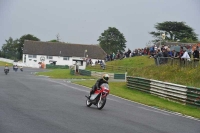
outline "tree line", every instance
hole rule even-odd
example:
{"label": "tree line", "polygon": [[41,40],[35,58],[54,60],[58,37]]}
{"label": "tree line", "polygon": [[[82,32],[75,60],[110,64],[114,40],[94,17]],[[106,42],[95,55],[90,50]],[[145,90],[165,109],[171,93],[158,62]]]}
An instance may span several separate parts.
{"label": "tree line", "polygon": [[[160,41],[161,41],[161,34],[165,34],[165,40],[162,41],[180,42],[189,43],[198,42],[198,36],[194,31],[194,29],[189,26],[184,22],[179,22],[173,21],[175,22],[168,21],[167,21],[160,23],[156,23],[154,27],[157,30],[148,33],[155,39],[152,40],[154,43]],[[107,27],[109,28],[102,33],[101,34],[97,40],[99,42],[99,46],[108,54],[120,52],[124,52],[126,47],[126,42],[127,42],[124,35],[117,28],[113,27]],[[21,60],[22,58],[23,52],[23,48],[24,40],[27,40],[40,41],[40,39],[30,34],[26,34],[17,39],[15,39],[15,40],[11,37],[8,38],[3,45],[0,51],[0,57],[2,57],[17,60]],[[57,39],[51,40],[48,42],[59,42],[59,35],[56,35]]]}

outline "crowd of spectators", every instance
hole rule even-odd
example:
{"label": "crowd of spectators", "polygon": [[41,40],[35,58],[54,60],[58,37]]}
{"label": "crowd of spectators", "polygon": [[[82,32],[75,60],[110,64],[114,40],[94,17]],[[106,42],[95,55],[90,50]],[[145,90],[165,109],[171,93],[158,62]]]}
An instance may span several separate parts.
{"label": "crowd of spectators", "polygon": [[[164,58],[159,60],[161,65],[162,64],[167,63],[167,57],[168,58],[185,59],[189,61],[190,61],[192,57],[197,61],[199,60],[199,48],[197,45],[194,50],[191,45],[177,46],[162,45],[161,48],[156,45],[154,45],[150,47],[146,47],[141,49],[136,49],[132,51],[129,49],[123,53],[119,51],[115,54],[116,53],[107,54],[106,58],[105,56],[105,62],[110,61],[118,59],[128,58],[132,57],[137,56],[149,55],[150,58]],[[165,57],[166,59],[164,59]]]}

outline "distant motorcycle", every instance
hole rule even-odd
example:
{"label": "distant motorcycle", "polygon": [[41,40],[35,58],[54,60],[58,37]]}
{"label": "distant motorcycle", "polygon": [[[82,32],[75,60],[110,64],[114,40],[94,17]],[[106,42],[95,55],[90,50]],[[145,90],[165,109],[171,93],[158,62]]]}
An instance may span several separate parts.
{"label": "distant motorcycle", "polygon": [[86,106],[90,107],[92,104],[96,105],[99,110],[100,110],[105,106],[106,102],[107,95],[109,94],[109,85],[105,83],[103,83],[100,88],[100,89],[95,91],[94,94],[91,95],[90,98],[87,96],[86,95],[87,99],[86,102]]}
{"label": "distant motorcycle", "polygon": [[6,75],[8,74],[9,70],[10,69],[5,69],[4,71]]}
{"label": "distant motorcycle", "polygon": [[21,71],[23,71],[23,68],[20,68]]}
{"label": "distant motorcycle", "polygon": [[13,66],[15,67],[13,68],[16,73],[18,69],[18,67],[17,66]]}

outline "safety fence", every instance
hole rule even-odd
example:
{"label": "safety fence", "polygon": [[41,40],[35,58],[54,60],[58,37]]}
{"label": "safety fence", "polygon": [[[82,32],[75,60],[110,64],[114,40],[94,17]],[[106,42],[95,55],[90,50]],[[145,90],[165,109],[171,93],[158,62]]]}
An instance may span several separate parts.
{"label": "safety fence", "polygon": [[190,59],[182,59],[178,58],[164,57],[155,57],[157,58],[153,58],[155,59],[155,63],[157,66],[165,64],[173,66],[175,65],[179,65],[181,67],[187,67],[194,68],[199,66],[199,59],[196,58],[192,59],[194,58]]}
{"label": "safety fence", "polygon": [[48,69],[69,69],[69,66],[67,65],[63,66],[65,65],[51,65],[47,64],[46,67]]}
{"label": "safety fence", "polygon": [[200,107],[200,88],[190,87],[185,86],[171,83],[159,81],[157,80],[148,79],[137,77],[133,77],[127,76],[127,87],[130,88],[139,90],[145,92],[162,97],[176,101],[186,104],[195,105],[195,106]]}
{"label": "safety fence", "polygon": [[[109,74],[111,80],[112,79],[117,79],[126,81],[126,73],[122,74],[124,73],[118,74],[120,73],[114,73],[100,72],[85,70],[79,69],[79,70],[78,74],[86,76],[90,76],[94,77],[99,78],[103,76],[103,74]],[[74,75],[75,74],[75,70],[71,69],[70,70],[70,74]]]}

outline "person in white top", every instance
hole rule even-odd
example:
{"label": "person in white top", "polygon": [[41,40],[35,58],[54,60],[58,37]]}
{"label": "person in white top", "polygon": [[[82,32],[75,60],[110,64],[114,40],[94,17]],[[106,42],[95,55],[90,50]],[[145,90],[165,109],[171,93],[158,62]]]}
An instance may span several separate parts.
{"label": "person in white top", "polygon": [[190,61],[190,57],[187,51],[185,50],[187,49],[183,49],[184,53],[182,57],[180,58],[183,59],[188,59],[186,60]]}
{"label": "person in white top", "polygon": [[154,52],[158,51],[157,50],[157,47],[158,46],[154,45]]}

